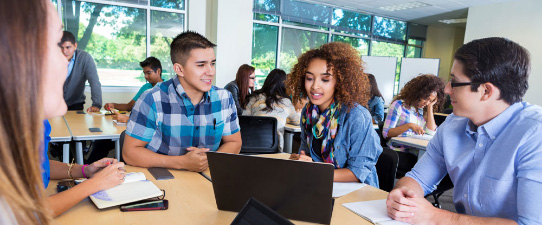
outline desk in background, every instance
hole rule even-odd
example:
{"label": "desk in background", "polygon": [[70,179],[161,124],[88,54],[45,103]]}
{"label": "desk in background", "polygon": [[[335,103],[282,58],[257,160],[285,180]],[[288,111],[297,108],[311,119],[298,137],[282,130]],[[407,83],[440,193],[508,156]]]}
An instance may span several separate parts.
{"label": "desk in background", "polygon": [[[119,126],[115,125],[110,115],[105,115],[103,111],[101,114],[95,113],[91,113],[79,114],[75,111],[68,111],[64,117],[72,135],[73,140],[76,141],[76,160],[78,164],[83,164],[82,141],[91,140],[111,140],[115,141],[115,152],[117,160],[120,158],[120,146],[119,139],[120,135],[127,127],[123,125]],[[88,128],[100,128],[103,132],[90,132]]]}
{"label": "desk in background", "polygon": [[419,150],[418,155],[418,160],[420,159],[425,152],[426,150],[426,148],[429,142],[428,140],[418,139],[410,137],[394,137],[390,139],[392,142],[408,146],[416,148]]}
{"label": "desk in background", "polygon": [[63,162],[65,163],[69,163],[69,143],[72,139],[72,135],[66,123],[65,119],[61,116],[60,117],[56,117],[48,120],[51,126],[51,135],[50,133],[51,141],[49,142],[63,142]]}
{"label": "desk in background", "polygon": [[301,131],[300,125],[296,125],[290,124],[287,123],[284,128],[285,129],[284,136],[284,152],[287,153],[292,153],[292,146],[294,133],[300,133]]}
{"label": "desk in background", "polygon": [[[116,207],[100,210],[87,198],[54,220],[59,224],[72,224],[76,223],[81,225],[90,224],[207,224],[230,224],[238,212],[222,211],[217,209],[212,185],[213,184],[198,173],[186,171],[169,169],[175,178],[171,180],[155,180],[146,168],[126,166],[127,172],[143,172],[149,180],[150,180],[160,188],[165,190],[166,194],[165,199],[169,199],[169,209],[167,210],[132,212],[122,212]],[[365,225],[372,224],[341,205],[344,203],[382,199],[386,199],[388,193],[374,187],[367,186],[363,188],[346,195],[335,200],[331,224],[350,225],[348,224]],[[57,181],[51,181],[46,191],[48,195],[54,194]],[[287,158],[290,154],[276,154],[262,155],[262,157],[283,158]],[[314,224],[301,221],[292,221],[296,224]]]}

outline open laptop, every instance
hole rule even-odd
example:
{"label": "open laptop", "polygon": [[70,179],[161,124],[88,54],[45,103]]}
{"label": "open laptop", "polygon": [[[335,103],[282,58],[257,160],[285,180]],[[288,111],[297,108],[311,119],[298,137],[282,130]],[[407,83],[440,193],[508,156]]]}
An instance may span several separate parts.
{"label": "open laptop", "polygon": [[331,164],[307,162],[259,157],[259,156],[240,155],[216,152],[207,152],[207,155],[216,202],[218,209],[239,212],[247,200],[252,197],[257,199],[284,217],[291,219],[326,224],[330,224],[333,206],[333,200],[332,196],[334,168]]}

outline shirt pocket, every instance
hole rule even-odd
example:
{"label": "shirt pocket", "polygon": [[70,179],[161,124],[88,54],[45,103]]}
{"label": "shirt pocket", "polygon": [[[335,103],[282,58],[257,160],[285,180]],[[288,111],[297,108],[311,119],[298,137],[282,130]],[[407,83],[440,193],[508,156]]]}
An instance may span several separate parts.
{"label": "shirt pocket", "polygon": [[517,211],[517,182],[513,179],[505,179],[507,178],[498,179],[488,176],[484,176],[480,185],[479,192],[480,206],[480,210],[483,212],[485,217],[491,217],[512,218],[516,217],[512,214]]}
{"label": "shirt pocket", "polygon": [[206,130],[206,135],[205,139],[206,139],[205,144],[206,148],[208,148],[212,151],[216,151],[218,148],[220,144],[225,124],[224,121],[220,121],[215,124],[211,124],[207,125],[210,127]]}

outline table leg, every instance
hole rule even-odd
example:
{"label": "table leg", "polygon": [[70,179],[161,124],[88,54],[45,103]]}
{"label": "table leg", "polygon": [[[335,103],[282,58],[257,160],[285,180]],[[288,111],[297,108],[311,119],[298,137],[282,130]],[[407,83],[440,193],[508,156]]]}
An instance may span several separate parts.
{"label": "table leg", "polygon": [[70,163],[69,160],[69,147],[70,143],[69,142],[65,142],[63,145],[63,162],[66,163]]}
{"label": "table leg", "polygon": [[115,142],[115,156],[118,162],[119,160],[120,162],[120,139],[116,139]]}
{"label": "table leg", "polygon": [[84,164],[83,160],[83,156],[82,143],[81,141],[76,141],[76,160],[77,164],[83,165]]}
{"label": "table leg", "polygon": [[286,131],[284,133],[284,152],[287,153],[292,153],[292,149],[293,139],[294,133]]}

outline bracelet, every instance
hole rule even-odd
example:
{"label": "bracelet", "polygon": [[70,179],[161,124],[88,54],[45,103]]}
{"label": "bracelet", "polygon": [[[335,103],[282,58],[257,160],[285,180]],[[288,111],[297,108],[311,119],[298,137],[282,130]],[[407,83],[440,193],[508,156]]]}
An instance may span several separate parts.
{"label": "bracelet", "polygon": [[71,160],[73,161],[69,164],[67,165],[69,166],[68,171],[68,177],[72,180],[74,180],[73,175],[72,177],[71,173],[74,163],[73,164],[74,159]]}
{"label": "bracelet", "polygon": [[87,164],[86,164],[82,166],[82,173],[83,177],[88,179],[89,177],[86,176],[84,170],[86,166],[90,166]]}

